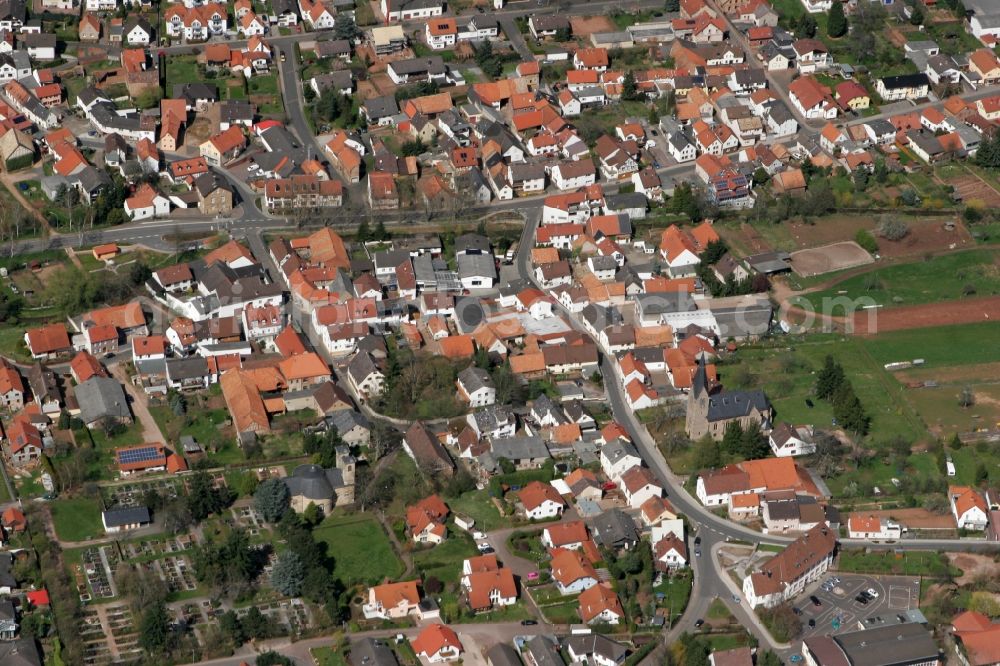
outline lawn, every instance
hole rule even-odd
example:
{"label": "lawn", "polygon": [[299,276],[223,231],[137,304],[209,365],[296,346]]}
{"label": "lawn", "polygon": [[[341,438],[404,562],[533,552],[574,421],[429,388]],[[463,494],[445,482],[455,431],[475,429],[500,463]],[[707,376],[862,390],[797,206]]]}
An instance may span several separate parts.
{"label": "lawn", "polygon": [[745,632],[741,633],[713,633],[705,636],[710,644],[713,651],[723,651],[748,646],[754,646],[754,642],[748,633]]}
{"label": "lawn", "polygon": [[578,610],[580,604],[576,601],[572,601],[567,603],[546,607],[541,609],[544,616],[549,624],[572,624],[579,623],[580,617]]}
{"label": "lawn", "polygon": [[461,575],[462,564],[465,559],[479,554],[471,537],[464,533],[450,530],[446,541],[438,545],[413,552],[413,559],[415,568],[420,577],[425,580],[432,575],[445,583],[458,583]]}
{"label": "lawn", "polygon": [[176,441],[182,435],[189,435],[194,437],[196,441],[204,446],[214,441],[231,438],[226,435],[231,429],[227,427],[219,428],[230,418],[228,410],[223,408],[213,409],[203,409],[197,403],[198,398],[189,398],[189,405],[186,417],[177,417],[168,406],[151,406],[149,410],[166,438],[171,441]]}
{"label": "lawn", "polygon": [[405,567],[396,555],[388,538],[375,518],[371,516],[330,516],[314,532],[314,538],[327,544],[329,554],[335,561],[334,575],[346,584],[361,583],[371,584],[379,582],[385,578],[395,579],[403,573]]}
{"label": "lawn", "polygon": [[[853,310],[859,309],[864,305],[875,304],[885,307],[920,304],[961,299],[971,295],[982,296],[1000,294],[1000,272],[996,268],[997,252],[979,249],[971,251],[935,257],[925,261],[890,266],[851,277],[826,290],[810,293],[805,297],[815,310],[835,314],[849,307]],[[843,299],[859,300],[857,304],[841,305],[836,302]],[[824,307],[823,303],[836,303],[836,313]]]}
{"label": "lawn", "polygon": [[102,507],[97,500],[81,498],[55,500],[49,504],[56,533],[61,540],[72,541],[80,541],[103,536],[103,526],[101,520]]}
{"label": "lawn", "polygon": [[31,357],[24,343],[24,328],[20,326],[5,326],[0,328],[0,355],[15,361],[27,362],[31,362]]}
{"label": "lawn", "polygon": [[927,22],[922,33],[914,32],[913,39],[931,39],[937,43],[942,53],[950,55],[967,54],[983,46],[974,36],[967,32],[963,23],[957,20],[949,23],[937,23]]}
{"label": "lawn", "polygon": [[318,648],[313,648],[310,653],[316,666],[347,666],[347,660],[343,652],[332,647],[322,647]]}
{"label": "lawn", "polygon": [[693,583],[691,572],[687,569],[673,576],[668,577],[658,586],[654,588],[654,593],[664,596],[656,598],[658,607],[667,609],[672,618],[678,618],[683,615],[688,603]]}
{"label": "lawn", "polygon": [[474,529],[482,531],[489,531],[509,525],[512,517],[502,517],[486,491],[472,491],[455,498],[451,498],[446,501],[453,513],[466,515],[476,520]]}
{"label": "lawn", "polygon": [[168,95],[172,95],[174,86],[180,84],[197,82],[201,82],[204,78],[200,74],[196,56],[192,55],[172,55],[166,59],[166,89]]}
{"label": "lawn", "polygon": [[903,551],[899,553],[886,551],[867,552],[856,550],[842,550],[839,555],[836,567],[836,571],[854,573],[912,575],[920,575],[938,577],[947,577],[949,570],[953,576],[961,576],[961,571],[952,567],[948,562],[947,557],[941,553],[917,551],[913,552]]}

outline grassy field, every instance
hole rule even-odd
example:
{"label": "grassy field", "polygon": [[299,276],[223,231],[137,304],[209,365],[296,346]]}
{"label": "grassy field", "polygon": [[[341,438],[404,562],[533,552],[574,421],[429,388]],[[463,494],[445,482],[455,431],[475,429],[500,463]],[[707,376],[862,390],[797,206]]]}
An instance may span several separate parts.
{"label": "grassy field", "polygon": [[862,346],[880,364],[919,359],[924,359],[925,367],[938,366],[949,366],[1000,362],[1000,349],[997,345],[985,344],[987,340],[1000,339],[1000,322],[984,322],[979,323],[891,332],[864,339]]}
{"label": "grassy field", "polygon": [[375,518],[370,516],[330,516],[314,532],[315,539],[327,543],[329,554],[335,561],[334,575],[347,584],[358,583],[376,583],[387,577],[395,578],[402,574],[404,569],[403,563],[397,557],[388,538]]}
{"label": "grassy field", "polygon": [[70,541],[79,541],[99,537],[104,534],[101,518],[102,507],[97,500],[80,498],[54,500],[50,506],[54,526],[56,533],[60,539]]}
{"label": "grassy field", "polygon": [[[730,388],[763,387],[774,405],[777,419],[794,423],[810,423],[822,427],[832,424],[832,409],[830,405],[813,397],[815,379],[814,372],[820,368],[826,356],[830,355],[840,362],[872,418],[871,437],[885,438],[897,434],[916,439],[925,434],[902,398],[900,385],[874,361],[867,347],[869,340],[831,335],[807,336],[790,347],[749,347],[739,350],[737,363],[719,365],[720,380]],[[806,399],[811,399],[814,406],[809,408]],[[741,379],[746,386],[738,386]]]}
{"label": "grassy field", "polygon": [[[846,279],[826,290],[810,293],[805,297],[816,311],[825,312],[823,303],[839,299],[862,299],[886,307],[920,304],[960,299],[971,295],[982,296],[1000,294],[1000,271],[996,263],[998,256],[996,252],[983,249],[935,257],[925,261],[890,266]],[[837,311],[828,314],[841,314],[845,306],[837,305]],[[851,308],[859,309],[860,304]]]}
{"label": "grassy field", "polygon": [[947,559],[942,553],[917,551],[896,553],[892,552],[867,552],[854,550],[841,550],[835,569],[842,572],[878,574],[924,575],[942,577],[950,571],[954,575],[961,575],[960,570],[952,568]]}

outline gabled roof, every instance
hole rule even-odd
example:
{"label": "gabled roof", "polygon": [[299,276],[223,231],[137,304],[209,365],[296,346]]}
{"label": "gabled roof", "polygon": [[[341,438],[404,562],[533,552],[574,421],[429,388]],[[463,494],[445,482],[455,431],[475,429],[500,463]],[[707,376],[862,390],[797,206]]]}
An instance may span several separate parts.
{"label": "gabled roof", "polygon": [[422,655],[428,657],[435,655],[445,649],[462,651],[463,647],[456,633],[450,628],[444,625],[436,623],[428,626],[420,632],[418,636],[411,642],[411,647],[418,656]]}

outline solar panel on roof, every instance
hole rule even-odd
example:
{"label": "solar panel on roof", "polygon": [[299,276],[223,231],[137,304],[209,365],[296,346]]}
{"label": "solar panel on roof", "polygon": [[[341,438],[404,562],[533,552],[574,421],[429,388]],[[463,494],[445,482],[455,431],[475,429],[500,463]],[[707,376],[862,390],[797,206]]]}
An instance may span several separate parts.
{"label": "solar panel on roof", "polygon": [[120,450],[118,453],[118,462],[121,464],[128,464],[153,461],[163,457],[163,455],[158,447],[144,447],[134,449]]}

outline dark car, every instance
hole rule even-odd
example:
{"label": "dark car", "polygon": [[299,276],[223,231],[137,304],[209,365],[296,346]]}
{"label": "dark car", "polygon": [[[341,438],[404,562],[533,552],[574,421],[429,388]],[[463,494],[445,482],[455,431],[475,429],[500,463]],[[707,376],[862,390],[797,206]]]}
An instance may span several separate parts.
{"label": "dark car", "polygon": [[863,605],[867,605],[869,602],[869,600],[867,596],[862,594],[860,594],[855,597],[855,600]]}
{"label": "dark car", "polygon": [[816,622],[815,619],[809,619],[808,624],[809,627],[812,628],[816,626]]}
{"label": "dark car", "polygon": [[694,541],[695,546],[700,545],[701,541],[701,537],[700,536],[696,536],[696,537]]}
{"label": "dark car", "polygon": [[793,607],[793,611],[795,615],[802,615],[802,613],[803,611],[797,607]]}
{"label": "dark car", "polygon": [[524,626],[532,626],[537,625],[537,621],[532,619],[526,619],[521,621],[521,625]]}
{"label": "dark car", "polygon": [[822,603],[819,598],[814,595],[810,595],[810,600],[814,606],[818,606],[817,607],[822,605]]}
{"label": "dark car", "polygon": [[704,625],[704,620],[700,618],[696,620],[695,625],[694,623],[695,628],[699,628]]}

